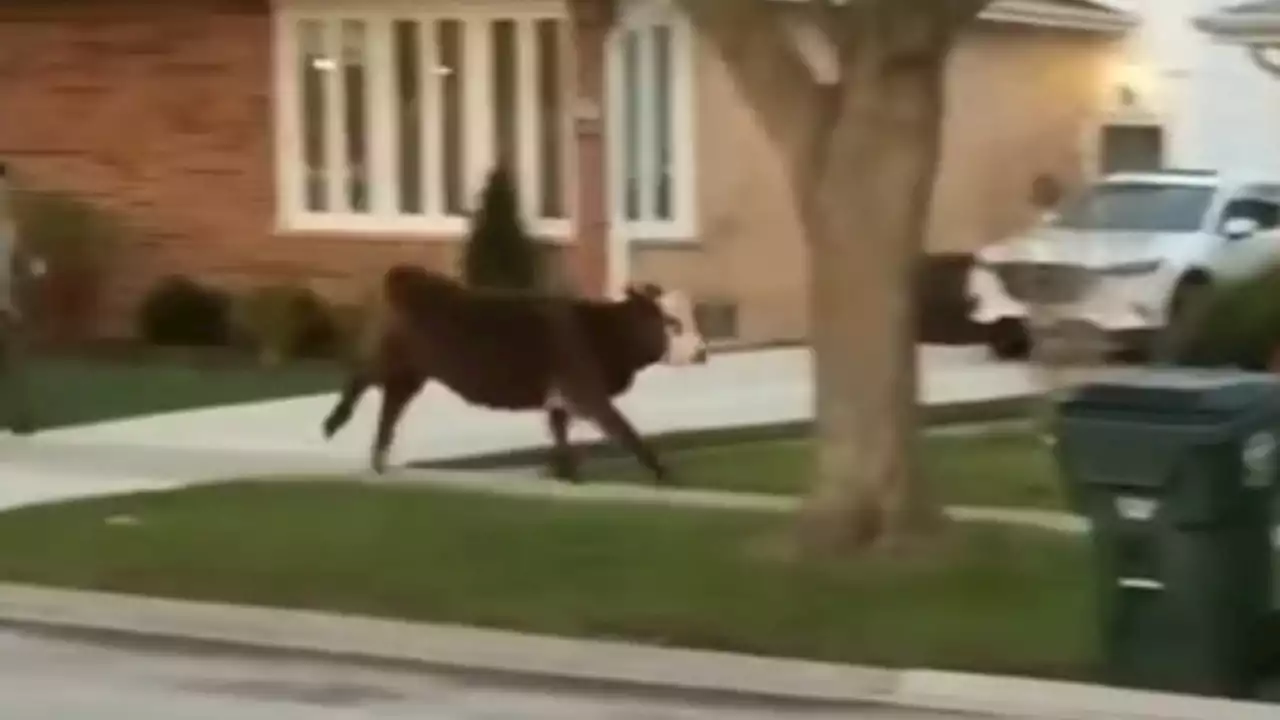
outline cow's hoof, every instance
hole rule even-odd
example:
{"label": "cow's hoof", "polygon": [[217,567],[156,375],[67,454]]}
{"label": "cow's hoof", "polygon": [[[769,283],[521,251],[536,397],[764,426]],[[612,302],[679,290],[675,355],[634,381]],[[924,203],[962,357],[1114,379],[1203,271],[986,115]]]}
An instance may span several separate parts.
{"label": "cow's hoof", "polygon": [[326,440],[330,440],[336,433],[340,426],[340,422],[335,418],[331,417],[326,419],[322,426],[323,435]]}
{"label": "cow's hoof", "polygon": [[577,485],[583,483],[582,478],[575,473],[567,473],[557,472],[553,470],[547,470],[544,477],[560,482]]}
{"label": "cow's hoof", "polygon": [[10,428],[13,434],[17,436],[30,436],[35,434],[37,430],[36,425],[32,419],[28,417],[22,417],[12,422]]}
{"label": "cow's hoof", "polygon": [[543,473],[544,476],[555,480],[575,484],[582,482],[576,470],[568,466],[557,464],[553,464],[544,468]]}
{"label": "cow's hoof", "polygon": [[373,457],[371,463],[371,468],[374,473],[378,475],[384,475],[387,467],[387,457],[385,453],[376,453]]}

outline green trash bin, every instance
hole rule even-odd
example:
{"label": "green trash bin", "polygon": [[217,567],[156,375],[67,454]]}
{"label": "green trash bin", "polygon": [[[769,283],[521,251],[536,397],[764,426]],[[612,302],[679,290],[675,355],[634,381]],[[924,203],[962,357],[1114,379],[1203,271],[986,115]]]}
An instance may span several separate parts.
{"label": "green trash bin", "polygon": [[1134,372],[1079,388],[1061,403],[1057,419],[1057,459],[1075,509],[1089,519],[1099,583],[1104,680],[1118,685],[1231,697],[1252,696],[1274,651],[1273,604],[1276,597],[1271,535],[1280,433],[1280,382],[1268,375],[1214,370],[1166,369]]}

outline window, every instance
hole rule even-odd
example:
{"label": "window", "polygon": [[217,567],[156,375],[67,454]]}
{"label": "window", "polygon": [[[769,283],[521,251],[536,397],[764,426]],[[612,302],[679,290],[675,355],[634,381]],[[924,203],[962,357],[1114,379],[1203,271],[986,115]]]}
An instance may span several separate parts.
{"label": "window", "polygon": [[632,4],[638,10],[624,17],[620,32],[614,33],[611,50],[610,83],[611,87],[610,134],[613,139],[613,196],[614,218],[633,239],[692,239],[694,233],[693,116],[692,76],[694,71],[691,32],[684,19],[653,2]]}
{"label": "window", "polygon": [[697,301],[694,306],[695,321],[704,338],[709,341],[738,339],[739,335],[739,304],[733,300],[718,299]]}
{"label": "window", "polygon": [[569,235],[567,154],[570,148],[568,110],[569,34],[559,3],[535,0],[477,5],[468,2],[408,3],[380,0],[355,3],[324,0],[286,0],[277,10],[277,78],[281,223],[288,229],[368,233],[393,232],[462,235],[467,217],[489,171],[498,160],[506,162],[517,180],[524,216],[534,231],[547,236]]}
{"label": "window", "polygon": [[1069,229],[1112,231],[1179,232],[1195,232],[1203,227],[1207,210],[1214,199],[1214,189],[1210,186],[1123,182],[1097,184],[1084,194],[1067,204],[1053,225]]}
{"label": "window", "polygon": [[1224,230],[1227,222],[1239,218],[1245,218],[1255,221],[1258,225],[1259,231],[1268,231],[1280,227],[1280,205],[1273,201],[1257,198],[1236,198],[1227,203],[1221,215],[1222,220],[1218,231]]}

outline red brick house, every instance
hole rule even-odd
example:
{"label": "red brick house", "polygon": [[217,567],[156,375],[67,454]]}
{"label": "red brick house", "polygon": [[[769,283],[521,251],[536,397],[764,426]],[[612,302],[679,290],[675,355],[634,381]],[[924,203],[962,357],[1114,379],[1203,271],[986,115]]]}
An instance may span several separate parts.
{"label": "red brick house", "polygon": [[[597,69],[574,42],[564,0],[69,0],[40,3],[0,0],[0,154],[32,185],[78,192],[125,215],[136,235],[114,258],[105,317],[114,331],[126,330],[136,300],[159,276],[178,271],[234,288],[288,278],[340,299],[360,293],[380,269],[400,260],[453,269],[470,202],[496,156],[509,157],[516,167],[526,219],[540,235],[573,252],[575,273],[588,290],[627,276],[687,287],[698,299],[728,308],[744,340],[792,338],[804,335],[805,257],[776,159],[717,57],[675,10],[660,0],[628,1]],[[1033,175],[1051,169],[1072,177],[1092,172],[1097,130],[1108,119],[1111,76],[1130,17],[1092,0],[996,0],[957,50],[950,77],[951,106],[931,249],[970,250],[1026,220],[1025,187]],[[575,78],[591,81],[602,70],[600,107],[573,100]]]}

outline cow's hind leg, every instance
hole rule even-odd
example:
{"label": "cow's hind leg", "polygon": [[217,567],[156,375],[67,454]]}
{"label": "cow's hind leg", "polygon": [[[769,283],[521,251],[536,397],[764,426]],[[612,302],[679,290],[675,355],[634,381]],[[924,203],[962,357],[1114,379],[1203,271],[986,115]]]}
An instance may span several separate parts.
{"label": "cow's hind leg", "polygon": [[553,439],[553,446],[550,462],[550,473],[554,477],[572,482],[579,481],[576,458],[568,437],[568,431],[570,420],[570,414],[567,408],[561,404],[548,407],[547,416],[548,425]]}
{"label": "cow's hind leg", "polygon": [[326,439],[330,439],[348,423],[359,400],[372,383],[368,373],[360,368],[351,372],[346,381],[335,405],[323,423],[323,431]]}
{"label": "cow's hind leg", "polygon": [[581,414],[593,421],[605,434],[627,450],[652,473],[655,479],[655,484],[666,485],[672,484],[670,474],[650,446],[640,436],[629,422],[617,409],[608,397],[582,397],[588,393],[580,391],[570,391],[566,390],[565,395],[572,407]]}
{"label": "cow's hind leg", "polygon": [[424,385],[425,378],[406,376],[397,376],[384,381],[382,402],[372,451],[371,464],[373,470],[379,474],[385,472],[388,453],[394,437],[396,427],[410,401]]}

